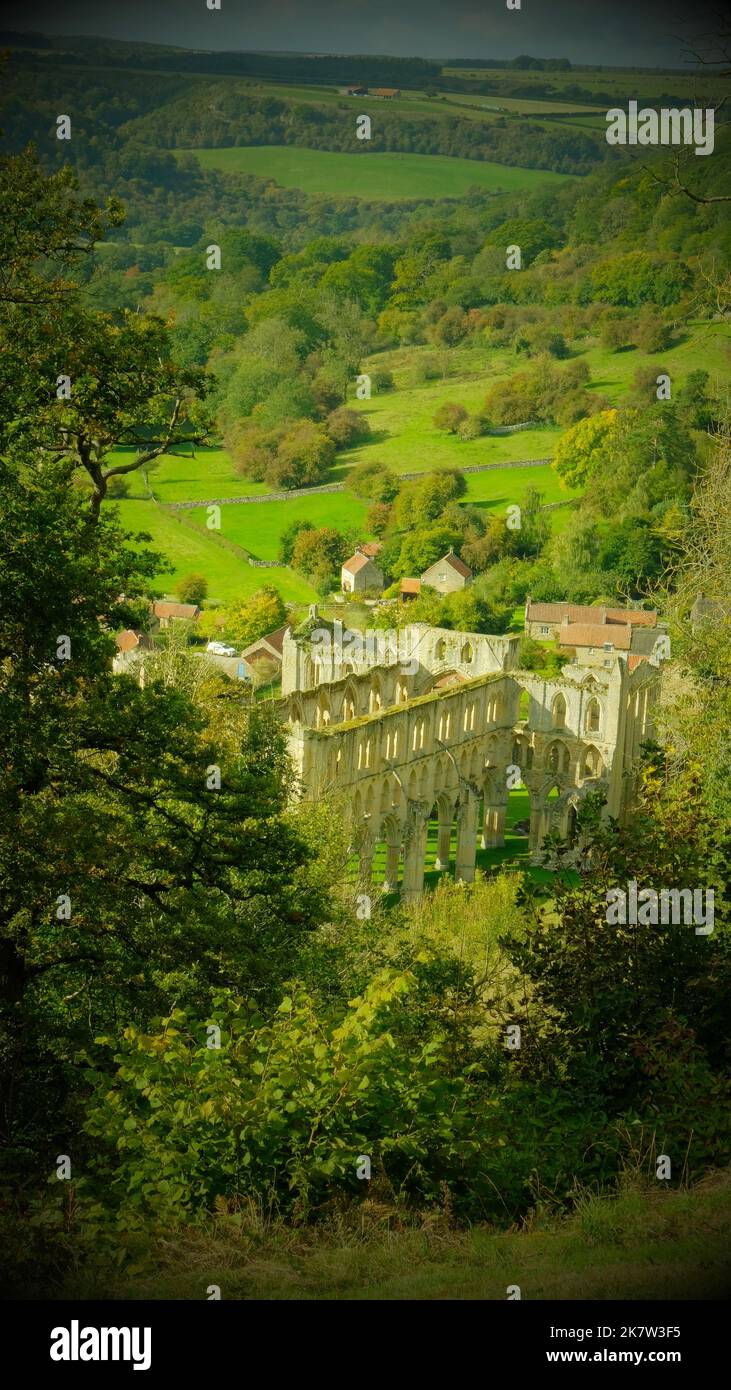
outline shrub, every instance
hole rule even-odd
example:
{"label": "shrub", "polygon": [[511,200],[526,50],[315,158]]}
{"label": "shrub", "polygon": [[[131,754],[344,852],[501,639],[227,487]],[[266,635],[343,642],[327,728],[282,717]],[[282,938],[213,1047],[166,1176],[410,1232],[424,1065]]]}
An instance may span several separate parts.
{"label": "shrub", "polygon": [[107,484],[107,497],[113,499],[118,499],[128,497],[130,490],[130,484],[128,478],[122,475],[116,474],[109,478]]}
{"label": "shrub", "polygon": [[436,429],[444,430],[453,434],[458,431],[460,425],[467,417],[468,412],[461,404],[450,402],[444,402],[438,409],[433,418],[433,424]]}
{"label": "shrub", "polygon": [[325,428],[328,435],[335,445],[336,449],[345,448],[366,438],[370,433],[370,426],[365,416],[345,406],[341,406],[331,412],[327,417]]}
{"label": "shrub", "polygon": [[208,584],[206,579],[201,573],[190,573],[180,579],[176,587],[176,593],[181,603],[200,605],[206,599],[208,592]]}

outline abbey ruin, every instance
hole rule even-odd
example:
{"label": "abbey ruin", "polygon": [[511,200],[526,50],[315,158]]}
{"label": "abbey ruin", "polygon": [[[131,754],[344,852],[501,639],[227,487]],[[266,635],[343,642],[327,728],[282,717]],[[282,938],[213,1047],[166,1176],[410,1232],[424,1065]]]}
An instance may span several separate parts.
{"label": "abbey ruin", "polygon": [[484,848],[503,845],[509,790],[521,779],[530,797],[529,850],[532,862],[539,862],[544,837],[554,829],[575,845],[576,810],[587,793],[601,788],[606,798],[606,813],[623,820],[633,799],[639,746],[653,735],[652,711],[659,695],[660,663],[646,659],[632,669],[622,653],[613,654],[601,667],[567,663],[560,676],[549,680],[518,668],[519,636],[486,636],[414,624],[398,632],[344,633],[340,624],[325,622],[314,607],[306,624],[283,638],[282,708],[289,725],[289,743],[304,799],[341,796],[352,817],[352,842],[359,856],[361,884],[370,886],[376,845],[386,846],[383,890],[418,896],[423,887],[427,832],[430,819],[438,821],[437,869],[448,867],[453,822],[457,827],[455,877],[469,883],[474,877],[478,836]]}

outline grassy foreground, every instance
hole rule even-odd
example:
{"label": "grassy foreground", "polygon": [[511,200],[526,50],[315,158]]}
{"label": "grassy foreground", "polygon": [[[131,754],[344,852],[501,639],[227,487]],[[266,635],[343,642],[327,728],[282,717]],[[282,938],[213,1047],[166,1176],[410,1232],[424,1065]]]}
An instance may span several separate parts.
{"label": "grassy foreground", "polygon": [[209,1284],[218,1284],[223,1300],[505,1300],[508,1285],[519,1285],[523,1300],[722,1299],[731,1286],[731,1173],[710,1174],[693,1189],[669,1191],[636,1179],[616,1197],[580,1196],[574,1214],[563,1218],[539,1213],[525,1230],[500,1232],[486,1226],[456,1233],[441,1213],[425,1217],[418,1229],[400,1229],[393,1209],[369,1199],[349,1219],[333,1220],[328,1230],[294,1230],[269,1224],[255,1212],[226,1218],[213,1230],[170,1233],[156,1244],[133,1275],[85,1276],[64,1287],[64,1297],[206,1300]]}

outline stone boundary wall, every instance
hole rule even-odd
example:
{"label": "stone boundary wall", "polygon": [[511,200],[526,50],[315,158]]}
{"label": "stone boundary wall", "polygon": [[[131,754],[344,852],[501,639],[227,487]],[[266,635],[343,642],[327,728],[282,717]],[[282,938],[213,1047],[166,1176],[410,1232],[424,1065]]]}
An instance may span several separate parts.
{"label": "stone boundary wall", "polygon": [[[294,497],[311,496],[345,491],[347,484],[344,482],[336,483],[256,495],[244,495],[236,497],[218,497],[192,501],[160,504],[172,511],[196,509],[212,505],[233,505],[252,504],[287,500]],[[535,467],[551,462],[551,457],[530,460],[466,466],[458,470],[465,474],[471,474],[502,469],[517,469]],[[412,480],[425,475],[425,470],[409,472],[398,475],[401,479]]]}

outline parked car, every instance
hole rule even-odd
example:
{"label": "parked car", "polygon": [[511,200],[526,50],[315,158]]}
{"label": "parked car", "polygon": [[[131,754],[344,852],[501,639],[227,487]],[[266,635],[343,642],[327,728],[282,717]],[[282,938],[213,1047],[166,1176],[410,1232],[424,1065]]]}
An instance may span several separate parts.
{"label": "parked car", "polygon": [[236,649],[229,645],[216,640],[208,642],[206,650],[210,653],[221,656],[233,657],[237,655]]}

